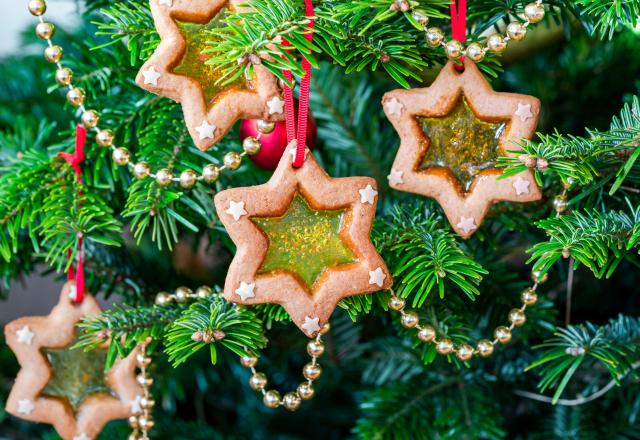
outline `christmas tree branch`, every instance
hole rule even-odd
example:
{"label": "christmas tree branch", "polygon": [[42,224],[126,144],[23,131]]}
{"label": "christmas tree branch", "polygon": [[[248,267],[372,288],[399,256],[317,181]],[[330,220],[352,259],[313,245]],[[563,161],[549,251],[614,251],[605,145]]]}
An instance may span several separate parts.
{"label": "christmas tree branch", "polygon": [[[570,381],[583,365],[589,363],[594,363],[603,367],[618,385],[620,380],[634,370],[634,365],[640,358],[640,319],[630,317],[620,316],[603,326],[597,326],[590,323],[558,329],[554,337],[539,346],[543,351],[539,358],[529,366],[528,370],[541,367],[540,373],[541,377],[538,386],[542,392],[551,388],[556,388],[551,402],[555,405]],[[595,369],[591,367],[587,369],[590,375]],[[593,382],[593,378],[589,378],[589,383]]]}
{"label": "christmas tree branch", "polygon": [[613,211],[601,213],[595,210],[585,210],[541,221],[536,224],[545,231],[550,240],[537,243],[531,250],[532,255],[530,261],[535,261],[533,269],[546,272],[561,258],[567,258],[571,257],[577,262],[589,267],[597,277],[610,277],[623,259],[628,256],[638,246],[640,239],[640,208],[630,208],[630,213]]}

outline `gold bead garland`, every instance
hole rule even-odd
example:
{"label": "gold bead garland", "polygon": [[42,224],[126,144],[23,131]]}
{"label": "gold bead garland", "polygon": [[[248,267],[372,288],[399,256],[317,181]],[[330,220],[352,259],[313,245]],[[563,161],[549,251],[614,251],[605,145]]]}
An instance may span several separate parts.
{"label": "gold bead garland", "polygon": [[479,341],[475,348],[466,343],[457,346],[449,339],[445,337],[439,338],[436,330],[431,324],[420,324],[418,314],[413,311],[405,311],[405,299],[398,297],[392,289],[388,304],[391,309],[401,314],[401,324],[408,329],[417,329],[417,336],[422,342],[434,344],[437,352],[442,355],[455,354],[460,361],[468,361],[474,356],[488,357],[492,355],[496,344],[506,344],[511,341],[514,328],[522,326],[526,321],[525,309],[537,303],[538,297],[536,292],[539,285],[547,281],[548,273],[541,276],[539,271],[533,271],[532,275],[533,285],[522,292],[520,297],[522,304],[519,308],[512,309],[508,314],[509,326],[498,326],[494,331],[493,340],[485,339]]}
{"label": "gold bead garland", "polygon": [[153,360],[146,353],[148,343],[139,345],[139,352],[136,356],[136,364],[139,369],[139,373],[136,379],[143,391],[137,403],[139,404],[138,412],[131,415],[129,419],[129,424],[133,431],[128,438],[130,440],[149,440],[149,432],[154,428],[154,422],[152,414],[152,410],[155,405],[155,402],[150,392],[150,388],[153,384],[153,380],[147,373],[147,369]]}
{"label": "gold bead garland", "polygon": [[311,358],[311,362],[307,363],[303,368],[303,375],[307,381],[301,383],[295,391],[288,392],[283,397],[277,390],[267,390],[268,379],[265,374],[257,371],[255,367],[257,365],[259,358],[251,353],[245,348],[246,354],[240,357],[240,362],[242,366],[251,370],[251,375],[249,380],[249,384],[252,389],[263,394],[263,402],[265,406],[274,409],[282,406],[290,411],[294,411],[299,408],[303,400],[309,400],[313,398],[315,393],[312,383],[322,375],[322,369],[320,365],[316,360],[323,355],[325,348],[321,337],[330,331],[330,326],[328,323],[323,326],[318,335],[310,340],[307,345],[307,353]]}
{"label": "gold bead garland", "polygon": [[[525,38],[529,26],[539,22],[545,17],[545,11],[542,0],[536,0],[535,2],[527,4],[524,9],[524,22],[514,21],[508,24],[504,35],[497,33],[491,35],[482,43],[473,42],[466,45],[456,40],[452,40],[446,41],[444,33],[441,28],[435,27],[427,28],[428,20],[419,21],[425,29],[425,39],[428,46],[435,47],[442,46],[446,54],[449,59],[454,60],[464,56],[475,62],[479,62],[483,60],[487,52],[498,54],[502,53],[506,48],[509,41],[520,41]],[[399,2],[394,2],[390,8],[395,10],[395,5]],[[425,15],[420,12],[419,15]]]}
{"label": "gold bead garland", "polygon": [[[239,168],[244,156],[257,154],[260,150],[260,145],[254,145],[250,148],[245,147],[243,153],[229,152],[224,156],[222,165],[211,164],[205,165],[200,176],[193,170],[187,169],[177,176],[163,168],[154,173],[145,162],[133,163],[130,152],[125,147],[118,147],[114,145],[115,136],[111,130],[99,128],[100,114],[96,111],[85,107],[85,91],[81,88],[73,86],[73,71],[61,64],[64,52],[60,46],[53,44],[52,39],[55,33],[55,26],[51,23],[44,20],[43,16],[47,9],[46,0],[30,0],[27,5],[30,13],[38,18],[39,22],[36,26],[36,35],[47,42],[47,46],[44,53],[46,60],[56,65],[57,69],[55,75],[56,82],[67,89],[67,99],[69,103],[81,111],[81,121],[84,126],[95,131],[96,135],[96,142],[99,146],[111,149],[113,162],[119,166],[128,168],[137,179],[152,178],[161,186],[167,186],[173,183],[178,184],[185,189],[191,189],[199,181],[211,184],[217,181],[221,171],[228,169],[233,171]],[[260,133],[270,133],[273,129],[273,123],[266,121],[258,121],[258,127],[267,127],[268,132],[260,130]]]}

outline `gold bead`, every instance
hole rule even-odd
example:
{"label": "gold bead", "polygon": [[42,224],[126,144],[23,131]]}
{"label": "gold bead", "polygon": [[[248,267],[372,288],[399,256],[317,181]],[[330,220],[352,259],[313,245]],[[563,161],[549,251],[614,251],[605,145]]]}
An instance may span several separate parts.
{"label": "gold bead", "polygon": [[330,331],[331,327],[329,322],[328,322],[324,324],[320,330],[320,335],[325,335]]}
{"label": "gold bead", "polygon": [[153,383],[153,379],[149,377],[142,373],[140,373],[136,378],[138,384],[144,387],[150,387]]}
{"label": "gold bead", "polygon": [[531,3],[526,5],[524,11],[524,15],[528,22],[532,23],[536,23],[541,22],[545,15],[545,10],[543,5],[536,3]]}
{"label": "gold bead", "polygon": [[310,380],[314,380],[320,377],[322,372],[322,370],[319,364],[309,363],[304,366],[303,371],[303,376],[308,379]]}
{"label": "gold bead", "polygon": [[178,287],[175,292],[175,297],[177,302],[180,303],[186,303],[192,294],[192,290],[186,287]]}
{"label": "gold bead", "polygon": [[44,55],[46,60],[53,63],[57,63],[58,62],[62,59],[63,55],[63,50],[60,46],[56,45],[52,45],[54,46],[49,46],[45,48]]}
{"label": "gold bead", "polygon": [[426,324],[428,325],[421,326],[423,327],[419,330],[417,335],[420,340],[424,342],[431,342],[436,338],[437,332],[436,334],[436,330],[433,326]]}
{"label": "gold bead", "polygon": [[119,148],[114,149],[112,155],[113,160],[116,164],[120,166],[124,166],[128,164],[130,159],[130,154],[128,150],[126,148],[122,147],[117,147]]}
{"label": "gold bead", "polygon": [[525,38],[527,31],[527,27],[522,24],[518,22],[512,22],[506,27],[506,32],[509,37],[510,38],[515,41],[519,41]]}
{"label": "gold bead", "polygon": [[494,334],[495,338],[501,343],[503,344],[507,344],[511,340],[512,336],[511,330],[508,328],[504,326],[500,326],[495,329]]}
{"label": "gold bead", "polygon": [[99,131],[96,136],[96,141],[100,147],[111,147],[114,141],[114,135],[112,131],[108,129],[104,129],[100,131]]}
{"label": "gold bead", "polygon": [[39,22],[36,27],[36,34],[40,39],[46,40],[52,38],[55,32],[55,27],[52,23],[48,22]]}
{"label": "gold bead", "polygon": [[483,60],[485,55],[484,49],[479,43],[473,42],[475,43],[470,43],[467,47],[465,52],[467,57],[471,60],[475,62],[479,62]]}
{"label": "gold bead", "polygon": [[522,310],[518,309],[512,309],[509,313],[508,318],[511,323],[515,326],[518,327],[523,325],[526,321],[526,316],[524,312]]}
{"label": "gold bead", "polygon": [[308,400],[312,399],[315,393],[315,391],[313,387],[310,383],[306,382],[304,382],[299,385],[297,389],[298,394],[302,400]]}
{"label": "gold bead", "polygon": [[189,189],[193,187],[196,184],[197,180],[197,174],[192,170],[188,169],[183,171],[180,175],[180,184],[182,188]]}
{"label": "gold bead", "polygon": [[138,420],[140,430],[149,431],[153,428],[155,424],[152,417],[150,416],[140,416]]}
{"label": "gold bead", "polygon": [[521,297],[522,302],[527,305],[535,305],[538,300],[538,296],[535,290],[531,288],[527,288],[522,292]]}
{"label": "gold bead", "polygon": [[219,169],[216,165],[210,164],[206,165],[203,169],[202,175],[203,179],[205,182],[210,184],[215,182],[218,180],[220,173]]}
{"label": "gold bead", "polygon": [[100,118],[100,116],[97,111],[93,110],[87,110],[85,111],[84,111],[81,117],[82,122],[86,128],[94,128],[98,125]]}
{"label": "gold bead", "polygon": [[255,367],[259,359],[255,356],[247,354],[244,355],[240,357],[240,362],[243,367],[250,368]]}
{"label": "gold bead", "polygon": [[487,40],[487,47],[491,52],[496,53],[500,53],[504,51],[507,45],[506,41],[504,39],[501,35],[497,34],[492,34],[494,35],[489,36]]}
{"label": "gold bead", "polygon": [[460,41],[454,40],[449,40],[445,45],[445,50],[446,54],[449,59],[458,59],[464,52],[464,45]]}
{"label": "gold bead", "polygon": [[139,425],[138,421],[138,417],[134,415],[133,415],[128,418],[128,423],[131,429],[138,429]]}
{"label": "gold bead", "polygon": [[57,70],[55,75],[55,79],[58,84],[62,85],[67,86],[72,82],[73,76],[73,71],[70,69],[65,67]]}
{"label": "gold bead", "polygon": [[403,309],[405,305],[405,300],[401,298],[396,296],[392,296],[389,301],[389,306],[392,310],[399,311]]}
{"label": "gold bead", "polygon": [[480,340],[477,345],[477,349],[480,356],[485,357],[485,358],[491,356],[494,350],[494,346],[492,342],[488,340],[484,339],[485,340]]}
{"label": "gold bead", "polygon": [[467,344],[462,344],[456,351],[456,356],[459,360],[463,361],[467,361],[473,357],[474,351],[473,347]]}
{"label": "gold bead", "polygon": [[307,351],[310,356],[315,357],[320,357],[324,353],[325,349],[323,342],[319,340],[311,340],[307,345]]}
{"label": "gold bead", "polygon": [[297,410],[300,406],[301,402],[301,398],[300,397],[297,393],[293,392],[288,392],[290,393],[285,394],[283,401],[283,406],[288,410],[293,411]]}
{"label": "gold bead", "polygon": [[266,375],[263,373],[258,372],[254,374],[253,373],[249,380],[249,384],[252,389],[256,391],[260,391],[264,389],[267,384],[268,381]]}
{"label": "gold bead", "polygon": [[442,355],[446,355],[452,352],[454,348],[453,343],[451,340],[447,339],[441,339],[443,340],[439,340],[436,344],[436,349],[438,353]]}
{"label": "gold bead", "polygon": [[567,197],[564,195],[559,195],[554,198],[553,202],[553,206],[556,212],[560,214],[564,213],[567,209],[569,205],[568,202]]}
{"label": "gold bead", "polygon": [[280,402],[280,394],[278,391],[274,390],[271,390],[267,391],[263,398],[263,401],[264,405],[270,408],[276,408],[279,406]]}
{"label": "gold bead", "polygon": [[165,187],[171,184],[173,179],[173,174],[167,169],[161,169],[157,171],[156,176],[156,181],[161,187]]}
{"label": "gold bead", "polygon": [[138,353],[136,356],[136,365],[140,368],[144,368],[148,367],[151,363],[152,362],[152,358],[142,353]]}
{"label": "gold bead", "polygon": [[546,282],[548,279],[548,273],[544,273],[544,275],[542,275],[541,271],[537,270],[539,271],[533,271],[531,276],[532,276],[533,283],[534,282],[538,284],[542,284]]}
{"label": "gold bead", "polygon": [[140,405],[143,409],[147,410],[151,410],[155,405],[155,400],[151,397],[142,397],[140,400]]}
{"label": "gold bead", "polygon": [[412,311],[411,312],[407,312],[402,314],[401,319],[401,324],[406,328],[412,328],[416,326],[418,324],[419,320],[418,314]]}
{"label": "gold bead", "polygon": [[429,18],[425,12],[417,9],[413,11],[412,16],[421,26],[425,27],[427,26],[429,22]]}
{"label": "gold bead", "polygon": [[147,177],[150,173],[150,166],[145,162],[140,162],[136,164],[135,164],[133,168],[133,172],[134,176],[138,179],[143,179]]}
{"label": "gold bead", "polygon": [[85,98],[85,94],[84,90],[80,88],[74,87],[67,92],[66,97],[68,102],[74,106],[78,107],[84,103]]}
{"label": "gold bead", "polygon": [[208,297],[211,296],[212,292],[211,288],[207,286],[200,286],[196,291],[196,297],[200,299],[203,299]]}
{"label": "gold bead", "polygon": [[256,127],[259,132],[263,134],[269,134],[273,132],[276,126],[275,122],[268,121],[264,120],[258,120],[256,123]]}
{"label": "gold bead", "polygon": [[28,4],[28,8],[31,14],[35,16],[39,16],[43,15],[46,11],[47,8],[46,3],[44,0],[30,0]]}
{"label": "gold bead", "polygon": [[250,136],[245,138],[242,145],[244,152],[248,155],[254,155],[260,152],[262,146],[260,141],[256,137]]}
{"label": "gold bead", "polygon": [[242,158],[239,153],[235,152],[230,152],[225,155],[223,160],[226,167],[227,168],[231,170],[235,170],[240,166]]}
{"label": "gold bead", "polygon": [[159,292],[156,296],[155,300],[155,304],[161,306],[166,304],[170,302],[171,300],[171,296],[169,293],[165,292]]}
{"label": "gold bead", "polygon": [[439,28],[435,27],[430,27],[432,28],[428,28],[425,34],[426,43],[431,47],[437,47],[442,43],[444,39],[444,35],[443,31]]}

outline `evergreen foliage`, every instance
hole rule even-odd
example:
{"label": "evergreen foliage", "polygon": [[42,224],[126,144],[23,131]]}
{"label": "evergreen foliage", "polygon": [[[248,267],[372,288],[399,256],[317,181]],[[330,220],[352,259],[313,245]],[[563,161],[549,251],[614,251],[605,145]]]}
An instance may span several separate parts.
{"label": "evergreen foliage", "polygon": [[[440,356],[399,323],[398,314],[387,309],[388,292],[344,299],[333,316],[315,399],[295,414],[268,410],[247,384],[248,372],[238,365],[237,356],[247,351],[261,353],[260,365],[278,390],[297,387],[300,368],[306,361],[305,340],[280,306],[234,307],[217,295],[189,304],[153,305],[155,293],[185,285],[222,285],[234,248],[213,209],[212,197],[221,189],[263,183],[270,175],[246,161],[236,172],[223,174],[213,186],[199,183],[190,192],[175,186],[161,187],[151,179],[138,181],[112,163],[109,150],[89,142],[81,183],[57,153],[72,150],[75,109],[64,103],[64,90],[54,85],[51,66],[41,59],[42,41],[25,32],[22,52],[0,60],[0,299],[23,277],[42,272],[43,262],[62,274],[75,251],[77,233],[84,234],[88,290],[122,301],[120,305],[82,323],[78,349],[91,349],[110,340],[109,364],[153,336],[157,439],[242,438],[488,438],[575,439],[640,438],[640,298],[637,287],[640,282],[640,60],[640,0],[547,0],[547,18],[502,57],[490,55],[481,65],[497,89],[539,96],[544,105],[538,136],[522,142],[520,157],[498,159],[507,176],[524,171],[523,155],[547,160],[549,168],[534,171],[546,199],[530,205],[502,204],[494,206],[479,232],[464,242],[452,232],[436,203],[389,189],[386,180],[399,140],[381,110],[380,99],[388,89],[427,85],[446,58],[440,48],[430,48],[412,12],[419,11],[450,35],[447,0],[412,0],[408,11],[391,11],[391,0],[316,0],[314,42],[304,39],[308,21],[300,0],[252,0],[253,12],[227,12],[225,25],[212,30],[207,51],[211,63],[224,66],[223,83],[251,71],[251,66],[236,63],[241,56],[262,55],[264,65],[282,79],[282,68],[300,76],[299,55],[305,55],[313,64],[311,107],[319,127],[318,159],[332,176],[369,175],[377,179],[381,197],[372,239],[394,274],[394,289],[421,318],[458,344],[488,338],[518,303],[532,268],[551,275],[548,282],[539,286],[540,303],[527,310],[527,325],[514,331],[514,341],[488,358],[461,363],[453,356]],[[208,152],[199,152],[188,136],[179,105],[139,89],[132,79],[159,42],[147,0],[85,0],[81,26],[75,30],[58,27],[54,40],[65,48],[64,64],[73,68],[78,84],[86,90],[88,106],[100,110],[102,124],[113,130],[118,143],[155,169],[166,167],[176,175],[187,168],[199,172],[206,163],[219,163],[225,151],[241,151],[236,129]],[[469,1],[469,35],[478,41],[522,12],[526,1]],[[55,439],[50,428],[29,425],[7,415],[0,405],[0,438]],[[0,339],[0,401],[4,401],[17,371],[15,359]],[[565,187],[571,207],[567,215],[557,216],[550,203]],[[126,423],[112,423],[100,438],[127,438]],[[209,343],[191,339],[194,332],[222,332]]]}

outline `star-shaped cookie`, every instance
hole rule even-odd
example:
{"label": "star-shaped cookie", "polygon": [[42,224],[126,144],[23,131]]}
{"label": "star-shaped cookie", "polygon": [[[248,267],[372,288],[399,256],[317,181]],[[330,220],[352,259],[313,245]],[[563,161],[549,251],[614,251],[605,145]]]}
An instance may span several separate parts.
{"label": "star-shaped cookie", "polygon": [[105,424],[112,420],[128,418],[131,414],[132,404],[141,391],[136,379],[136,350],[123,360],[117,360],[114,366],[108,373],[104,372],[107,346],[86,352],[81,349],[71,349],[77,338],[76,324],[83,317],[100,313],[100,307],[91,295],[86,295],[82,303],[75,306],[69,296],[74,283],[70,282],[63,287],[59,302],[48,316],[24,317],[7,324],[5,328],[6,342],[15,354],[21,367],[6,404],[6,409],[10,414],[29,421],[52,424],[63,440],[96,439]]}
{"label": "star-shaped cookie", "polygon": [[496,157],[511,155],[510,151],[519,149],[517,142],[534,134],[540,110],[538,98],[518,94],[495,92],[472,61],[465,59],[463,72],[457,71],[452,62],[447,63],[430,87],[410,90],[395,90],[383,96],[383,109],[401,138],[400,148],[389,175],[390,186],[396,189],[435,198],[442,207],[453,229],[463,238],[468,238],[477,230],[491,205],[499,201],[528,202],[541,199],[541,193],[530,170],[501,180],[502,171],[495,167]]}
{"label": "star-shaped cookie", "polygon": [[[221,220],[237,247],[237,253],[230,266],[225,283],[224,295],[230,301],[242,304],[278,303],[285,308],[297,326],[309,337],[313,337],[328,320],[338,302],[344,297],[377,291],[389,287],[392,281],[387,267],[369,239],[375,212],[377,197],[375,180],[368,177],[330,178],[307,150],[306,159],[302,168],[292,168],[292,156],[285,153],[269,182],[257,186],[225,190],[215,196],[215,206]],[[235,209],[242,202],[242,212]]]}
{"label": "star-shaped cookie", "polygon": [[223,137],[238,119],[280,120],[284,118],[284,110],[278,103],[285,103],[281,98],[276,78],[263,65],[254,65],[252,79],[248,79],[243,76],[225,86],[215,84],[222,74],[216,67],[206,64],[207,56],[202,52],[210,38],[206,31],[217,24],[225,9],[238,9],[237,4],[243,4],[244,0],[174,0],[170,2],[159,0],[150,0],[151,10],[161,41],[154,53],[141,68],[136,79],[137,85],[149,91],[181,103],[187,128],[198,148],[202,150],[208,149]]}

